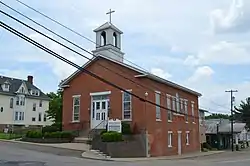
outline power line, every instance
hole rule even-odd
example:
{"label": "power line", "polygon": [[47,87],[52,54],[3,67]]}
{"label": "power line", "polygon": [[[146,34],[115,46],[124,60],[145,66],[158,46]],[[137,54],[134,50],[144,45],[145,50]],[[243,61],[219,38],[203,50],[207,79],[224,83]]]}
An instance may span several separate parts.
{"label": "power line", "polygon": [[[56,33],[50,29],[41,24],[36,21],[35,21],[22,13],[11,7],[4,3],[0,1],[0,3],[17,13],[22,16],[36,24],[41,27],[45,29],[55,35],[64,40],[86,52],[90,54],[95,57],[97,56],[87,50],[70,41],[62,36]],[[15,0],[18,2],[34,11],[47,18],[63,27],[80,36],[96,44],[98,44],[97,43],[90,39],[89,39],[83,35],[73,30],[48,16],[35,9],[28,5],[18,0]],[[116,74],[117,74],[122,77],[129,80],[134,83],[137,84],[146,89],[150,89],[151,91],[155,91],[154,90],[141,84],[123,76],[124,75],[118,74],[120,73],[112,72]],[[223,108],[230,109],[218,104],[211,100],[208,100],[212,103]],[[80,55],[90,60],[93,60],[83,55]],[[110,71],[112,71],[108,69],[108,68],[102,65],[100,65]],[[137,66],[141,68],[141,67],[137,65],[135,66]],[[145,69],[142,68],[144,71]],[[158,87],[154,87],[157,88],[158,90]],[[124,74],[123,71],[122,74]],[[203,98],[204,100],[204,97]]]}
{"label": "power line", "polygon": [[[15,1],[21,4],[30,9],[46,18],[59,25],[66,29],[83,38],[87,40],[92,43],[96,44],[96,45],[100,46],[99,44],[85,36],[74,30],[65,25],[54,19],[43,13],[27,4],[19,0],[17,0]],[[13,9],[12,10],[16,12],[33,22],[49,31],[54,34],[56,35],[55,32],[51,32],[52,31],[42,25],[33,20],[21,13],[12,8]],[[138,65],[124,58],[124,60],[125,60],[145,71],[147,72],[145,73],[151,74],[150,72]],[[230,109],[223,106],[218,104],[211,100],[208,100],[212,103],[220,107],[228,109]],[[7,7],[11,8],[7,5],[0,1],[0,3],[1,3]],[[109,50],[108,51],[116,55],[116,56],[120,56],[119,55],[114,53]],[[114,60],[116,59],[110,58]],[[71,43],[72,45],[72,42]]]}
{"label": "power line", "polygon": [[142,101],[169,111],[178,114],[188,116],[199,119],[199,117],[197,117],[180,112],[170,109],[167,108],[161,105],[155,103],[137,95],[124,89],[117,85],[95,74],[74,63],[63,57],[51,50],[39,43],[35,41],[18,31],[6,24],[1,21],[0,22],[0,26],[12,33],[21,38],[34,45],[44,51],[59,59],[76,68],[81,71],[82,71],[95,78],[105,83],[129,94]]}
{"label": "power line", "polygon": [[[44,34],[32,27],[28,25],[14,17],[8,14],[1,10],[0,11],[1,13],[7,16],[23,25],[47,38],[66,48],[83,57],[91,61],[92,61],[92,59],[78,52],[63,44],[48,36]],[[149,87],[143,85],[135,81],[120,74],[99,63],[96,63],[100,66],[120,76],[125,79],[130,81],[137,85],[138,85],[153,92],[155,92],[155,90]],[[79,46],[65,38],[60,35],[59,35],[51,30],[40,24],[39,25],[45,28],[52,33],[56,35],[66,41],[77,47],[94,56],[94,57],[98,57],[97,56],[89,52],[85,49]],[[158,89],[159,89],[159,87],[151,86]],[[17,11],[15,11],[21,14],[23,14]],[[1,1],[0,2],[0,3],[4,4]],[[177,101],[176,101],[178,103],[182,103]],[[125,72],[123,73],[122,71],[123,75]],[[164,97],[166,97],[165,94]],[[15,10],[14,8],[13,10]]]}
{"label": "power line", "polygon": [[[78,54],[80,54],[74,50],[71,50],[73,49],[66,47],[68,46],[63,45],[60,43],[49,37],[45,35],[39,31],[38,31],[24,23],[13,17],[2,11],[0,12],[10,17],[16,21],[19,21],[17,22],[21,23],[27,27],[28,27],[33,30],[42,35],[59,44],[65,47]],[[79,47],[79,46],[73,43],[59,35],[60,37],[69,42],[75,45],[75,46]],[[104,66],[101,67],[103,67],[109,70],[109,69]],[[181,103],[177,101],[175,101],[178,103]],[[85,58],[89,58],[87,57],[85,56]],[[52,31],[49,29],[48,29],[48,30]],[[52,33],[54,33],[53,30]],[[126,76],[125,79],[127,79]],[[13,10],[15,10],[14,8]],[[17,10],[16,12],[18,12]],[[43,26],[42,24],[41,26]],[[45,26],[44,28],[46,28]],[[57,33],[56,35],[58,35]],[[82,56],[84,56],[83,54]],[[119,74],[118,72],[117,74]],[[122,76],[121,74],[120,76]],[[134,83],[136,83],[135,81]]]}
{"label": "power line", "polygon": [[[59,25],[70,31],[75,34],[91,42],[92,43],[97,44],[95,45],[100,46],[99,44],[85,36],[74,30],[65,25],[54,19],[45,14],[34,8],[30,6],[19,0],[15,0],[19,3],[32,10],[46,18]],[[150,72],[140,66],[136,64],[131,61],[124,58],[120,55],[110,51],[111,50],[107,50],[111,53],[119,57],[121,57],[126,61],[134,65],[143,70],[147,71],[147,73],[151,73]],[[114,58],[113,60],[115,60]]]}
{"label": "power line", "polygon": [[[92,61],[92,59],[87,57],[80,53],[59,42],[52,38],[44,34],[28,25],[14,17],[1,10],[0,11],[1,13],[20,23],[25,26],[40,34],[49,39],[66,48],[83,57],[91,61]],[[18,11],[11,7],[0,1],[0,3],[4,5],[14,11],[26,18],[38,25],[52,33],[57,36],[73,45],[90,54],[94,56],[94,57],[98,57],[85,49],[72,42],[60,35],[54,32],[50,29],[37,22],[33,20],[27,16]],[[147,86],[141,84],[135,81],[120,74],[116,72],[101,64],[97,63],[100,66],[124,78],[140,86],[153,92],[155,92],[155,90]],[[158,89],[159,89],[159,87],[151,86]],[[122,72],[123,75],[126,72]],[[176,102],[181,103],[181,102],[176,101]],[[164,97],[166,97],[165,94]]]}

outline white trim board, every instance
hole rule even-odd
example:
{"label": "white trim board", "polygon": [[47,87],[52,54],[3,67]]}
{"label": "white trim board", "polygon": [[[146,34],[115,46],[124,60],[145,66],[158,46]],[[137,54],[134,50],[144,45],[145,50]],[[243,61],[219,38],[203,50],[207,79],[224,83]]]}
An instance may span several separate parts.
{"label": "white trim board", "polygon": [[102,95],[106,95],[111,94],[111,91],[105,91],[103,92],[96,92],[90,93],[90,96],[95,96]]}

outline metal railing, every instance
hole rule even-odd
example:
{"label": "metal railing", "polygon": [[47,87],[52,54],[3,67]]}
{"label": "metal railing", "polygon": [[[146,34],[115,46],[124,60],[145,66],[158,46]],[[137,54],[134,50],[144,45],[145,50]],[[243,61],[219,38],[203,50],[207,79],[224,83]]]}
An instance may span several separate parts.
{"label": "metal railing", "polygon": [[[98,132],[101,132],[99,131],[103,129],[98,128],[102,125],[105,125],[105,129],[106,129],[107,121],[109,120],[103,120],[103,121],[99,123],[99,124],[89,131],[88,136],[88,140],[91,141],[92,141],[96,134],[97,136]],[[89,148],[91,149],[91,142]]]}

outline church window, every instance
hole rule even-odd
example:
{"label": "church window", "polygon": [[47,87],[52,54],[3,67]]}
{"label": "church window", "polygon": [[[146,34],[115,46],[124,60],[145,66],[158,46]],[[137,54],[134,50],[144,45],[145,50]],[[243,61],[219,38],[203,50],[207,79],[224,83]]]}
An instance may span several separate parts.
{"label": "church window", "polygon": [[106,32],[104,30],[101,34],[101,46],[107,45],[106,44]]}
{"label": "church window", "polygon": [[117,35],[114,31],[113,36],[113,44],[116,48],[117,46]]}

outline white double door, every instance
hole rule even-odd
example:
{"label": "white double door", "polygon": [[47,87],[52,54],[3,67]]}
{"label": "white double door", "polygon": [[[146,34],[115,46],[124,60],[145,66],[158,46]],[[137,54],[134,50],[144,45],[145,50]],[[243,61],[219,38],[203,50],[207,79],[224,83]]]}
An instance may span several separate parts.
{"label": "white double door", "polygon": [[94,129],[92,128],[101,129],[105,129],[106,127],[107,122],[108,118],[108,110],[109,104],[108,99],[104,99],[100,100],[93,100],[92,103],[92,110],[91,117],[92,115],[91,122],[91,128]]}

